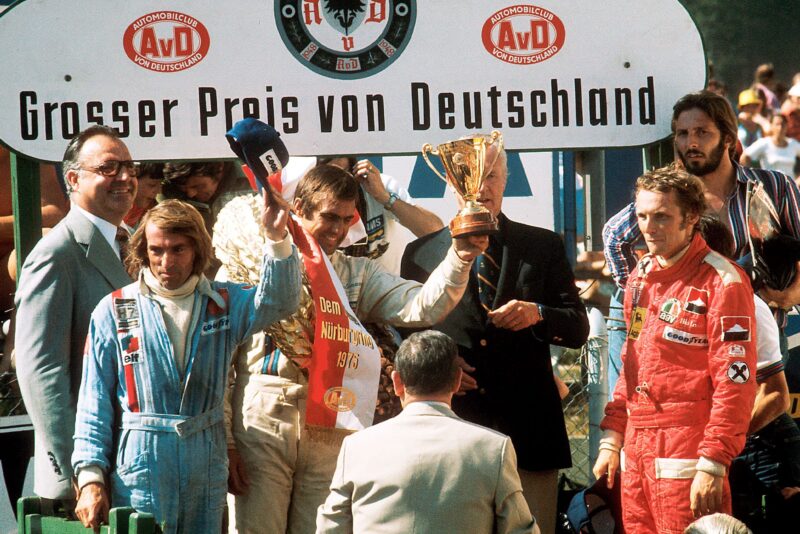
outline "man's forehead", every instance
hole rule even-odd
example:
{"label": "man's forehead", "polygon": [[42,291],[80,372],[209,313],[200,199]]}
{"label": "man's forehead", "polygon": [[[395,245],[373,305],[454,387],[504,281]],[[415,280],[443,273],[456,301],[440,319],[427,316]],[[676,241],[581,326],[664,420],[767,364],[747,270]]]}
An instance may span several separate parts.
{"label": "man's forehead", "polygon": [[710,125],[716,128],[716,124],[708,114],[703,110],[699,108],[691,108],[680,112],[676,121],[676,127],[686,129],[686,128],[695,127],[699,125]]}
{"label": "man's forehead", "polygon": [[677,200],[674,189],[666,192],[662,191],[642,189],[636,193],[635,201],[635,205],[638,209],[639,206],[659,206],[670,207],[677,204]]}
{"label": "man's forehead", "polygon": [[121,140],[102,134],[98,134],[86,139],[81,148],[80,156],[85,157],[100,156],[107,153],[121,153],[126,155],[126,159],[130,159],[127,147]]}

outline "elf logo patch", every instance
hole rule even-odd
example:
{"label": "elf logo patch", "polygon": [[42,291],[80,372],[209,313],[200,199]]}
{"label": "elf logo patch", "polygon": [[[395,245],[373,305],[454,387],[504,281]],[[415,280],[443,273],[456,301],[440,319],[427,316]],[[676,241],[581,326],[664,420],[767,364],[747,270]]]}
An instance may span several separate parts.
{"label": "elf logo patch", "polygon": [[564,26],[560,18],[547,9],[532,5],[514,5],[499,10],[486,20],[482,28],[481,36],[484,47],[493,56],[507,63],[521,65],[530,65],[544,61],[555,55],[563,48],[566,34]]}
{"label": "elf logo patch", "polygon": [[709,296],[708,291],[690,287],[686,302],[684,309],[688,312],[700,315],[703,315],[707,313],[708,300]]}
{"label": "elf logo patch", "polygon": [[311,70],[328,77],[342,79],[354,79],[363,78],[381,71],[397,59],[410,40],[416,19],[416,2],[411,0],[279,0],[274,2],[276,25],[285,45],[295,58]]}
{"label": "elf logo patch", "polygon": [[197,64],[207,56],[210,45],[209,32],[201,22],[189,15],[174,11],[158,11],[141,16],[129,25],[124,34],[123,39],[124,50],[131,61],[144,68],[156,72],[178,72],[189,68]]}
{"label": "elf logo patch", "polygon": [[722,341],[742,341],[749,342],[751,337],[750,334],[750,316],[723,316],[721,319],[722,328],[723,332],[721,337]]}

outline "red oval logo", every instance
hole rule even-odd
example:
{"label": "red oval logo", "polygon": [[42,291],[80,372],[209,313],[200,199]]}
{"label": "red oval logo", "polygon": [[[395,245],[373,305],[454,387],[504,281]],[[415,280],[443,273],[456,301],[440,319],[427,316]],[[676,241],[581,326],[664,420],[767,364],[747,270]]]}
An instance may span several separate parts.
{"label": "red oval logo", "polygon": [[487,51],[495,57],[507,63],[525,65],[535,64],[550,58],[562,49],[565,39],[565,31],[563,23],[557,16],[547,9],[532,5],[515,5],[496,11],[484,24],[482,30],[482,41]]}
{"label": "red oval logo", "polygon": [[124,34],[123,41],[125,52],[132,61],[143,68],[157,72],[176,72],[187,69],[197,64],[206,57],[210,44],[209,32],[202,23],[189,15],[173,11],[158,11],[142,16],[128,26]]}

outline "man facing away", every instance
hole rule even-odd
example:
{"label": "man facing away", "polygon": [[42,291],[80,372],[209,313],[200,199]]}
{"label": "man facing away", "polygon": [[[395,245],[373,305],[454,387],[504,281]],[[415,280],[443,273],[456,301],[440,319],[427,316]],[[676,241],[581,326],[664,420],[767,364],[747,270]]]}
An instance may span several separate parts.
{"label": "man facing away", "polygon": [[458,418],[450,407],[453,394],[459,390],[462,372],[457,362],[458,347],[447,335],[429,330],[412,334],[401,346],[396,355],[392,381],[405,409],[397,417],[347,437],[341,448],[329,496],[317,514],[317,533],[381,532],[398,534],[412,532],[539,533],[525,500],[516,467],[516,453],[509,437]]}
{"label": "man facing away", "polygon": [[756,345],[753,291],[743,270],[707,246],[696,226],[706,206],[702,181],[678,168],[665,168],[646,173],[637,180],[635,192],[635,213],[649,252],[630,275],[625,293],[625,316],[628,332],[623,351],[623,370],[600,427],[606,431],[594,469],[596,478],[608,474],[610,486],[620,465],[620,448],[626,447],[622,483],[623,526],[628,533],[680,533],[696,517],[720,511],[731,513],[731,500],[726,471],[744,444],[755,396]]}
{"label": "man facing away", "polygon": [[113,129],[103,126],[91,126],[71,140],[64,154],[63,167],[72,206],[68,215],[38,242],[24,262],[16,295],[17,319],[15,338],[18,377],[24,401],[34,427],[36,445],[34,491],[41,497],[63,500],[66,508],[75,508],[70,457],[73,449],[73,434],[84,347],[91,312],[104,295],[129,283],[130,279],[120,259],[120,245],[115,239],[123,218],[130,209],[137,191],[137,169],[126,146]]}
{"label": "man facing away", "polygon": [[208,281],[203,274],[212,256],[211,240],[198,210],[178,200],[165,201],[147,212],[130,242],[129,271],[137,273],[137,281],[105,297],[93,312],[87,341],[75,430],[75,450],[72,457],[79,493],[76,512],[85,526],[97,528],[107,517],[109,506],[130,506],[140,511],[153,513],[165,532],[206,533],[221,532],[227,477],[223,401],[232,352],[247,337],[296,310],[300,288],[299,258],[287,238],[288,205],[279,197],[268,203],[266,193],[261,223],[265,233],[258,287]]}

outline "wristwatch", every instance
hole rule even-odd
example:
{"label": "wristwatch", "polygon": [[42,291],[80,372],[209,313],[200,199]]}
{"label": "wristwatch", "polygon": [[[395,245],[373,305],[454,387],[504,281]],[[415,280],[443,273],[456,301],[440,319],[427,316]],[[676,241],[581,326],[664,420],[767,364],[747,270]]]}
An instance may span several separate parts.
{"label": "wristwatch", "polygon": [[389,197],[387,201],[383,206],[386,210],[391,211],[392,211],[394,203],[399,199],[398,195],[393,192],[389,192]]}
{"label": "wristwatch", "polygon": [[544,311],[542,305],[538,303],[536,303],[537,310],[541,320],[543,321],[545,319],[544,315]]}

